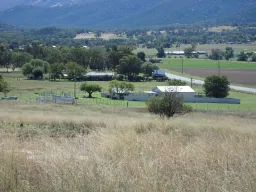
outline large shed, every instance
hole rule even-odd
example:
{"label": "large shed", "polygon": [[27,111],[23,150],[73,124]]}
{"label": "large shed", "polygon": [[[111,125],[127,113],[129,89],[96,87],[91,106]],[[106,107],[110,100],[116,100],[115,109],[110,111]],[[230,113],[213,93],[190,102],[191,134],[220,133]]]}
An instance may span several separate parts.
{"label": "large shed", "polygon": [[157,95],[161,95],[167,92],[175,92],[180,93],[183,97],[184,101],[190,100],[195,97],[195,91],[189,86],[158,86],[154,88],[153,87],[152,91],[157,93]]}
{"label": "large shed", "polygon": [[97,72],[91,71],[93,72],[89,72],[84,75],[85,76],[87,77],[87,80],[91,80],[96,81],[94,80],[103,81],[109,81],[113,79],[115,74],[112,72]]}

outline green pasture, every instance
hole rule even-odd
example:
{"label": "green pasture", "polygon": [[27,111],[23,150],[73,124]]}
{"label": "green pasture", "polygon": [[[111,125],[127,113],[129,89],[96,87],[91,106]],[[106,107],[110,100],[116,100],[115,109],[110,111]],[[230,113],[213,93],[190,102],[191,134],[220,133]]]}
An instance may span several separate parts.
{"label": "green pasture", "polygon": [[182,68],[182,59],[183,61],[183,68],[218,68],[218,63],[219,61],[220,67],[220,68],[227,69],[256,69],[256,63],[247,62],[229,61],[223,60],[217,61],[211,60],[189,59],[175,58],[174,58],[164,58],[162,64],[158,64],[161,69],[167,69]]}
{"label": "green pasture", "polygon": [[[57,94],[61,94],[63,92],[70,92],[72,95],[74,92],[74,82],[66,81],[62,80],[62,81],[51,82],[47,80],[28,80],[21,75],[20,72],[14,72],[12,73],[1,73],[10,85],[13,90],[7,95],[12,96],[18,96],[18,101],[25,102],[35,102],[37,95],[44,92],[48,91],[52,91]],[[194,109],[203,110],[214,110],[237,111],[256,111],[256,95],[247,94],[235,92],[230,92],[230,98],[237,98],[241,99],[241,105],[215,104],[188,104],[193,106]],[[127,107],[127,101],[119,101],[111,100],[107,98],[101,98],[100,93],[93,93],[94,99],[86,98],[87,94],[79,90],[80,85],[84,82],[76,82],[76,93],[79,98],[78,104],[83,106],[92,105],[102,105],[112,107]],[[134,83],[136,92],[140,92],[150,90],[156,86],[167,85],[167,82],[137,82],[139,83]],[[138,108],[142,108],[146,107],[145,102],[128,101],[128,107]],[[103,87],[103,91],[107,91],[109,82],[93,81],[95,82],[86,82],[89,84],[98,84]],[[197,85],[193,85],[193,89],[202,94],[202,87]],[[0,97],[4,96],[1,92]]]}
{"label": "green pasture", "polygon": [[[249,44],[199,44],[196,49],[199,51],[204,51],[209,52],[213,49],[219,49],[223,50],[227,47],[232,47],[236,53],[238,53],[242,51],[249,52],[256,52],[256,42]],[[176,47],[174,44],[172,48],[168,48],[164,50],[166,51],[182,51],[186,48],[192,46],[189,44],[181,44],[180,47],[176,48]],[[145,52],[146,55],[156,55],[157,51],[156,49],[138,48],[137,47],[136,52],[141,52],[139,51]]]}

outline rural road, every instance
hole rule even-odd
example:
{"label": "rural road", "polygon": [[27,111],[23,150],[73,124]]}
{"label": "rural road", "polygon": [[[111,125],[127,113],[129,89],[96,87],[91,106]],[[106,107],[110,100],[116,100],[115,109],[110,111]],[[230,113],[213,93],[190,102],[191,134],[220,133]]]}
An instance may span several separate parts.
{"label": "rural road", "polygon": [[[230,85],[230,87],[232,90],[239,91],[243,92],[256,94],[256,88],[251,88],[238,86]],[[191,82],[191,79],[186,77],[183,77],[181,76],[168,73],[166,73],[166,75],[168,78],[169,79],[177,79],[188,82]],[[193,84],[197,84],[202,85],[204,84],[204,81],[200,80],[193,79]]]}

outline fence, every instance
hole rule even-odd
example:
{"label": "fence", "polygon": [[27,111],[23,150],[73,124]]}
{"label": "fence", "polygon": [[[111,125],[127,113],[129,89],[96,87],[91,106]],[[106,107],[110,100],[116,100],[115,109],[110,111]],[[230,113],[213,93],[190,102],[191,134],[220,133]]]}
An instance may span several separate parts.
{"label": "fence", "polygon": [[52,93],[54,92],[47,92],[43,93],[36,97],[36,102],[43,103],[48,103],[65,104],[74,104],[76,100],[75,99],[74,97],[69,94],[65,93],[62,94],[64,95],[56,95]]}
{"label": "fence", "polygon": [[216,103],[231,104],[240,104],[240,99],[228,98],[217,98],[201,97],[190,97],[192,98],[188,98],[184,101],[191,103]]}

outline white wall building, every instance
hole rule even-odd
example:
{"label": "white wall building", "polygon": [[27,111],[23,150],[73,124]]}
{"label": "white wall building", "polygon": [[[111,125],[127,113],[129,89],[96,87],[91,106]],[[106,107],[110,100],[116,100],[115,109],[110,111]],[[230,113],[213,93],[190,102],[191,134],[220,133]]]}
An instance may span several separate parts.
{"label": "white wall building", "polygon": [[183,97],[184,101],[186,101],[190,100],[195,97],[195,93],[197,93],[189,86],[158,86],[153,89],[152,90],[152,91],[157,93],[157,95],[160,95],[167,92],[175,92],[180,93]]}
{"label": "white wall building", "polygon": [[131,101],[147,101],[152,97],[156,96],[156,93],[151,91],[145,91],[142,93],[132,93],[125,96],[124,95],[124,100]]}

